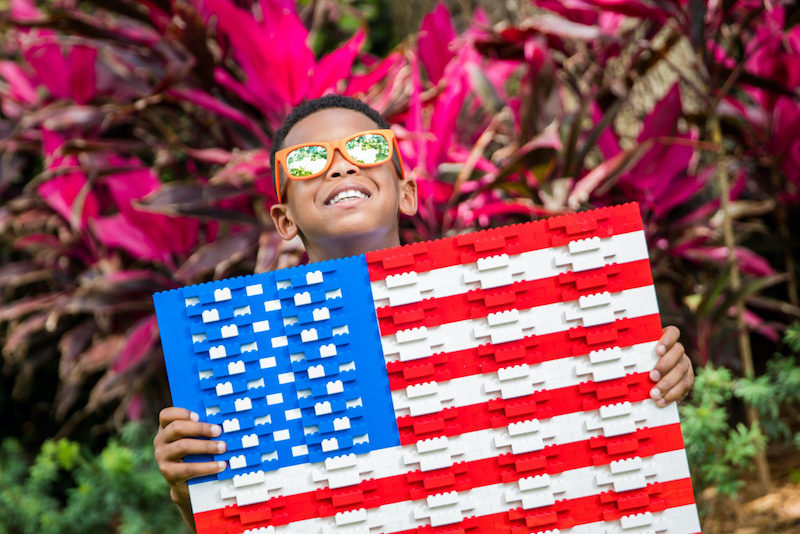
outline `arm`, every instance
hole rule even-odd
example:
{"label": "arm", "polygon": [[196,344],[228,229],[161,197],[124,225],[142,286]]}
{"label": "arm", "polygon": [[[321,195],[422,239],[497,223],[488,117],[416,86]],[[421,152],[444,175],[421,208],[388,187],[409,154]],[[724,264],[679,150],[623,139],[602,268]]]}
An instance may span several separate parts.
{"label": "arm", "polygon": [[216,425],[198,422],[198,415],[183,408],[170,407],[162,410],[159,415],[159,429],[154,439],[154,454],[161,473],[169,485],[171,498],[179,508],[184,520],[191,531],[195,533],[195,528],[189,495],[187,480],[199,476],[219,473],[225,469],[225,462],[184,462],[183,457],[192,454],[202,454],[211,455],[225,452],[226,444],[222,441],[212,441],[196,438],[205,437],[218,437],[221,433],[221,428]]}
{"label": "arm", "polygon": [[680,401],[688,394],[694,384],[694,374],[692,364],[685,352],[684,346],[678,341],[680,334],[679,329],[673,326],[668,326],[663,330],[663,334],[656,348],[656,354],[660,355],[655,367],[650,373],[650,378],[657,384],[650,390],[650,396],[660,406],[664,406],[673,401]]}

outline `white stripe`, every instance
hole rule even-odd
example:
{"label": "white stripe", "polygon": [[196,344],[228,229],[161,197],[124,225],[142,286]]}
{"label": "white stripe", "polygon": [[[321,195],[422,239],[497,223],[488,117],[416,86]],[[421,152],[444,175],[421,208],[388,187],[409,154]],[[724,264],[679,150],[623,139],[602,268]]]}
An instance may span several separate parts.
{"label": "white stripe", "polygon": [[[383,532],[398,532],[426,525],[449,524],[438,521],[457,521],[470,516],[483,516],[501,513],[520,506],[515,499],[520,490],[529,480],[524,480],[475,488],[455,494],[448,505],[432,507],[437,499],[398,502],[367,510],[360,516],[366,518],[360,524],[352,525],[354,532],[369,532],[368,528],[377,528]],[[610,465],[581,468],[564,472],[541,479],[543,487],[524,492],[533,498],[527,504],[539,505],[530,508],[545,506],[552,500],[575,499],[595,495],[612,489],[607,485],[596,482],[612,475]],[[640,475],[646,472],[644,483],[667,482],[688,478],[689,471],[683,451],[674,451],[656,455],[643,461]],[[276,534],[304,534],[336,532],[337,525],[335,516],[298,521],[287,525],[275,527]],[[681,507],[681,517],[697,513],[691,508]],[[600,523],[610,528],[619,527],[620,521]],[[658,513],[653,513],[654,518],[658,519]],[[590,529],[582,532],[598,532]],[[631,478],[638,475],[631,473]]]}
{"label": "white stripe", "polygon": [[624,528],[623,523],[634,516],[625,516],[619,520],[579,525],[567,530],[562,530],[560,534],[594,534],[601,532],[608,534],[647,534],[651,532],[662,532],[670,534],[692,534],[701,532],[699,518],[696,505],[692,504],[667,509],[659,513],[652,513],[653,526],[649,528]]}
{"label": "white stripe", "polygon": [[679,422],[677,407],[674,403],[662,408],[649,399],[641,402],[622,405],[629,408],[630,417],[612,416],[602,420],[599,410],[566,414],[539,421],[534,419],[527,423],[466,433],[445,439],[447,450],[436,449],[424,453],[430,440],[408,445],[375,450],[354,457],[354,462],[346,469],[332,469],[330,473],[323,462],[299,464],[264,473],[263,477],[258,473],[233,479],[211,481],[189,485],[193,512],[198,513],[222,508],[235,502],[262,502],[277,495],[293,495],[312,491],[329,486],[329,478],[349,476],[351,483],[358,483],[362,477],[378,479],[400,475],[416,469],[425,469],[421,462],[440,464],[441,460],[453,462],[468,462],[495,457],[509,452],[520,453],[541,449],[545,446],[577,442],[604,435],[617,434],[616,429],[622,422],[628,422],[636,428],[655,428]]}
{"label": "white stripe", "polygon": [[[649,258],[644,232],[637,231],[594,240],[601,246],[598,251],[569,253],[569,245],[531,251],[511,256],[502,255],[482,259],[485,261],[455,265],[422,272],[396,275],[371,282],[372,293],[376,308],[389,305],[393,306],[420,301],[426,298],[439,298],[460,294],[479,287],[496,287],[518,281],[529,281],[553,277],[569,271],[581,271],[611,263],[625,263]],[[592,256],[591,260],[587,262],[587,256]]]}
{"label": "white stripe", "polygon": [[531,335],[544,335],[567,330],[576,326],[590,326],[609,323],[617,319],[640,317],[658,313],[657,301],[653,285],[612,293],[598,293],[575,301],[555,303],[522,310],[510,310],[480,318],[447,323],[429,328],[421,327],[401,331],[380,337],[386,362],[415,360],[443,352],[451,352],[474,348],[487,343],[502,343],[521,339]]}
{"label": "white stripe", "polygon": [[[616,348],[605,351],[594,351],[589,355],[562,358],[531,365],[525,364],[504,368],[495,372],[465,376],[446,381],[424,383],[391,392],[396,416],[410,415],[415,416],[436,412],[449,407],[460,407],[483,403],[496,398],[509,399],[531,394],[536,391],[557,389],[576,385],[588,381],[599,381],[621,378],[630,373],[643,373],[652,370],[658,359],[654,349],[658,342],[654,341],[621,348]],[[613,354],[613,358],[602,358],[603,354]]]}

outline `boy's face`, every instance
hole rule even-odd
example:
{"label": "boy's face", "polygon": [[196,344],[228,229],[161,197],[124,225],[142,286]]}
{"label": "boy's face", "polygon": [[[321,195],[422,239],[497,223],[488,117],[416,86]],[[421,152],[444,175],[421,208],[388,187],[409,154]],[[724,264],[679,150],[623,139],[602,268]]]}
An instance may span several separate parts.
{"label": "boy's face", "polygon": [[[299,234],[303,239],[310,261],[318,261],[357,254],[372,250],[399,245],[398,213],[413,215],[417,210],[416,183],[410,178],[401,179],[392,161],[373,167],[361,167],[348,161],[336,150],[329,168],[319,177],[307,180],[292,180],[283,175],[280,180],[284,186],[284,203],[273,206],[270,213],[280,235],[285,239],[290,239]],[[318,141],[334,141],[362,131],[377,129],[378,125],[366,116],[356,111],[338,108],[330,108],[313,113],[296,123],[285,138],[283,147]]]}

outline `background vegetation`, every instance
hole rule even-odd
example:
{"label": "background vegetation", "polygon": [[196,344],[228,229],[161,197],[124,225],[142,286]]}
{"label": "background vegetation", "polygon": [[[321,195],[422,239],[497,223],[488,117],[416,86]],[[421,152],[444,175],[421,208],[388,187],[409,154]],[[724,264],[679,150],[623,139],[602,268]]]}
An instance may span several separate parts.
{"label": "background vegetation", "polygon": [[[362,98],[393,122],[408,169],[420,182],[421,213],[403,224],[404,240],[425,239],[579,209],[633,200],[641,204],[665,322],[678,325],[698,371],[696,394],[681,409],[699,500],[712,504],[735,495],[751,475],[768,489],[775,466],[796,451],[798,424],[798,330],[787,328],[799,318],[797,278],[800,183],[800,33],[797,9],[776,1],[616,1],[604,0],[428,3],[379,0],[146,0],[0,0],[0,410],[5,416],[0,483],[1,532],[102,530],[126,532],[168,531],[179,524],[148,452],[153,420],[169,398],[150,294],[205,280],[286,266],[302,259],[298,243],[281,243],[265,214],[272,201],[268,152],[273,132],[296,103],[333,91]],[[129,504],[121,497],[132,493],[142,498]]]}

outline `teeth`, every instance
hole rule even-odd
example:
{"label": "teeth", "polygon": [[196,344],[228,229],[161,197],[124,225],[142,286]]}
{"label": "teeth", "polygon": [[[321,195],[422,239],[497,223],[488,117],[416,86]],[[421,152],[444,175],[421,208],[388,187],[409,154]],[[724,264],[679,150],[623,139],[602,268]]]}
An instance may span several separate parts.
{"label": "teeth", "polygon": [[329,201],[329,205],[334,205],[344,200],[347,200],[363,198],[367,198],[369,196],[357,190],[346,190],[339,193]]}

